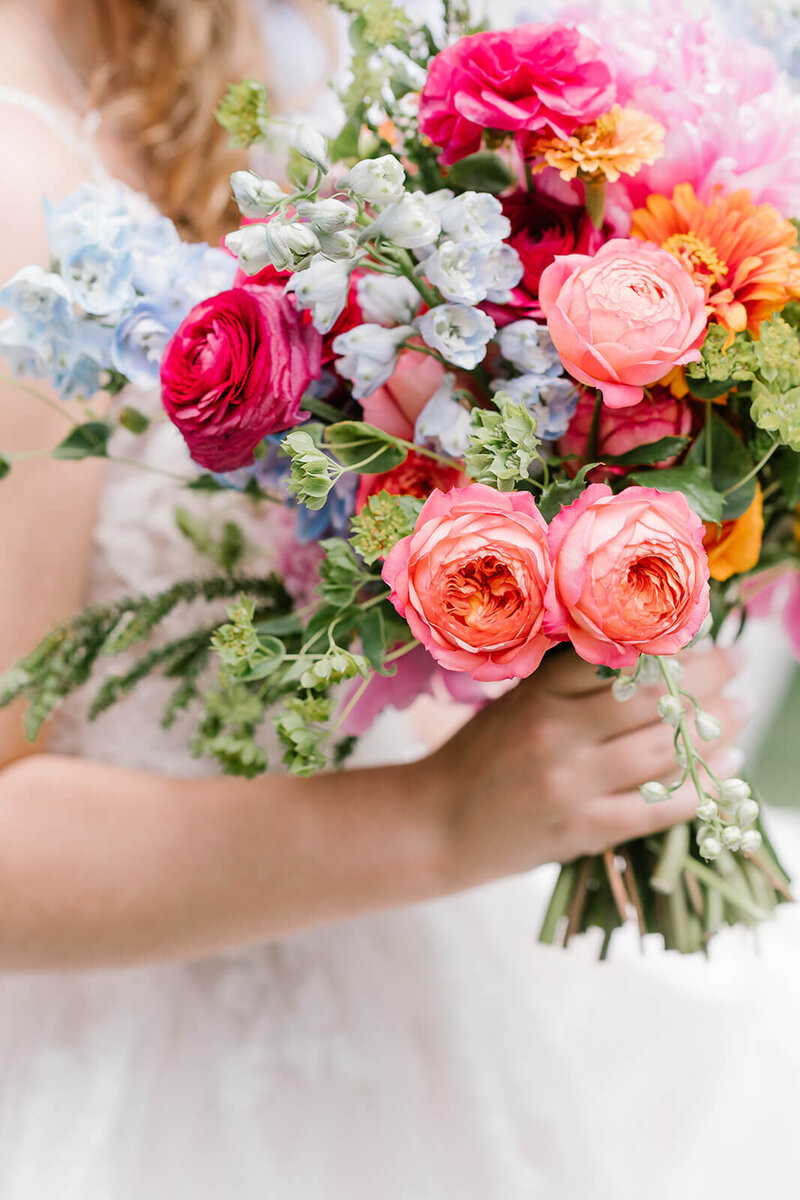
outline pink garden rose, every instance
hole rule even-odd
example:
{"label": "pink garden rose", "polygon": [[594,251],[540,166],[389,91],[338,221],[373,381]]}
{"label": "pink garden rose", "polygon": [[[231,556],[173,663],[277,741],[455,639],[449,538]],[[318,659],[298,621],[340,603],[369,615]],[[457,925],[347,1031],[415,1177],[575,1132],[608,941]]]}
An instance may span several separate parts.
{"label": "pink garden rose", "polygon": [[302,420],[301,399],[311,380],[319,376],[322,340],[312,325],[306,324],[280,286],[250,285],[231,289],[198,304],[183,321],[166,348],[161,369],[162,398],[167,414],[183,435],[194,461],[214,472],[230,471],[253,462],[253,451],[266,435],[287,429]]}
{"label": "pink garden rose", "polygon": [[440,163],[450,165],[479,150],[485,129],[518,132],[549,128],[566,137],[579,125],[589,122],[610,109],[616,97],[607,65],[600,58],[596,45],[572,28],[558,24],[531,24],[496,32],[483,32],[463,37],[434,57],[420,98],[419,128],[441,150]]}
{"label": "pink garden rose", "polygon": [[382,574],[391,589],[391,602],[408,623],[412,633],[444,668],[469,673],[475,681],[498,681],[529,676],[537,667],[552,642],[543,632],[544,600],[551,569],[546,526],[530,493],[502,493],[480,483],[444,492],[434,491],[422,508],[413,533],[396,544],[387,557]]}
{"label": "pink garden rose", "polygon": [[616,668],[634,665],[640,653],[673,655],[694,637],[709,611],[708,564],[703,545],[704,526],[682,495],[633,486],[614,496],[606,484],[593,484],[571,505],[561,510],[551,522],[549,534],[553,571],[546,598],[547,614],[543,628],[551,637],[570,640],[581,657],[590,662]]}
{"label": "pink garden rose", "polygon": [[386,384],[361,401],[366,421],[391,434],[409,440],[414,440],[414,430],[417,419],[442,382],[445,372],[443,365],[429,355],[421,354],[411,350],[403,350],[399,355],[395,370]]}
{"label": "pink garden rose", "polygon": [[[692,431],[692,415],[689,405],[677,399],[665,388],[655,388],[643,402],[623,408],[602,407],[599,417],[596,441],[592,461],[601,461],[607,456],[621,456],[635,449],[671,436],[688,436]],[[558,442],[558,454],[563,455],[576,455],[576,460],[565,462],[565,468],[573,474],[587,461],[595,406],[594,394],[582,391],[577,406],[566,433]],[[629,468],[610,465],[595,468],[589,475],[590,480],[598,482],[623,473]],[[652,465],[659,467],[668,467],[676,461],[674,456]]]}
{"label": "pink garden rose", "polygon": [[612,408],[627,407],[642,400],[644,386],[657,382],[675,366],[698,360],[707,322],[704,293],[673,255],[654,244],[623,238],[609,240],[594,256],[574,254],[558,258],[541,275],[539,299],[550,333],[566,369],[580,382],[601,389],[605,404]]}

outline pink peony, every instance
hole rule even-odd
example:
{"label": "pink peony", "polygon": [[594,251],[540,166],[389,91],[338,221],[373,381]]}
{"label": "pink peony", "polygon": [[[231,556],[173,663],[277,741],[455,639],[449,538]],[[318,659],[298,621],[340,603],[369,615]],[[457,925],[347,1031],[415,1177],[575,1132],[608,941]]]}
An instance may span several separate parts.
{"label": "pink peony", "polygon": [[498,681],[529,676],[537,667],[552,641],[542,632],[545,593],[551,571],[546,525],[529,493],[501,493],[480,483],[447,492],[434,491],[419,513],[414,533],[398,542],[387,557],[382,574],[391,589],[391,601],[417,638],[440,664],[449,670],[467,672],[478,681]]}
{"label": "pink peony", "polygon": [[664,493],[634,485],[615,496],[606,484],[593,484],[554,518],[548,531],[553,570],[546,601],[545,632],[555,638],[568,638],[585,661],[616,668],[634,665],[639,654],[674,654],[695,636],[709,611],[708,564],[703,545],[704,526],[681,493]]}
{"label": "pink peony", "polygon": [[483,32],[462,38],[433,58],[419,102],[419,130],[441,149],[440,163],[452,164],[479,150],[485,130],[520,131],[551,128],[560,136],[568,136],[576,126],[587,123],[612,107],[615,97],[608,68],[599,56],[595,45],[572,28],[560,24],[531,24],[496,32]]}
{"label": "pink peony", "polygon": [[[688,405],[674,397],[664,388],[656,388],[650,396],[637,404],[622,408],[602,407],[598,422],[596,444],[592,453],[592,461],[602,461],[607,456],[620,456],[642,446],[656,442],[666,437],[688,435],[692,428],[692,415]],[[563,455],[576,455],[578,459],[564,464],[574,474],[583,463],[589,462],[589,445],[595,407],[594,394],[582,392],[566,433],[558,442],[558,454]],[[596,468],[589,476],[594,482],[625,473],[628,468],[613,465]],[[674,457],[653,465],[667,468],[676,461]]]}
{"label": "pink peony", "polygon": [[251,285],[226,291],[197,305],[183,321],[166,348],[161,368],[162,399],[168,416],[182,433],[194,461],[214,472],[230,471],[253,462],[253,450],[268,434],[287,429],[302,420],[301,405],[304,391],[320,371],[321,337],[311,325],[306,325],[280,287]]}
{"label": "pink peony", "polygon": [[409,350],[403,350],[399,356],[395,370],[387,383],[361,401],[366,421],[393,435],[409,440],[413,440],[416,421],[427,403],[441,384],[445,371],[441,363],[432,357]]}
{"label": "pink peony", "polygon": [[657,382],[675,366],[698,360],[706,329],[705,294],[672,254],[657,246],[632,239],[612,239],[593,256],[573,254],[557,259],[542,275],[538,297],[553,341],[567,370],[580,382],[599,388],[608,407],[627,407],[642,400],[644,386]]}
{"label": "pink peony", "polygon": [[800,212],[800,144],[794,132],[800,119],[800,97],[778,73],[774,58],[766,49],[744,39],[732,38],[720,20],[678,1],[667,5],[655,0],[632,9],[630,0],[573,0],[561,13],[562,19],[579,22],[582,31],[598,43],[612,71],[620,104],[629,104],[653,115],[668,129],[663,159],[623,182],[635,207],[643,205],[649,193],[671,194],[676,183],[689,182],[703,201],[712,200],[716,184],[728,192],[749,187],[754,203],[771,203],[787,217]]}

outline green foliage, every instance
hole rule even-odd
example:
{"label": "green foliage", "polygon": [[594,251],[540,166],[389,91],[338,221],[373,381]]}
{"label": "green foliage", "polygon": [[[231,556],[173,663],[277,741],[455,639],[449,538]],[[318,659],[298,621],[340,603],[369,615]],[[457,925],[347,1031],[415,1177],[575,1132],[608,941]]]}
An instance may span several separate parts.
{"label": "green foliage", "polygon": [[229,85],[227,92],[217,109],[215,115],[217,121],[230,135],[231,146],[249,147],[264,140],[267,135],[269,126],[269,102],[266,86],[250,78],[238,83]]}
{"label": "green foliage", "polygon": [[720,325],[712,322],[708,328],[705,340],[701,349],[702,359],[698,362],[688,364],[686,371],[691,387],[694,380],[707,380],[713,383],[725,383],[730,387],[734,381],[751,378],[757,364],[753,342],[748,332],[736,334],[731,345],[726,349],[726,344],[730,336],[729,332]]}
{"label": "green foliage", "polygon": [[106,457],[108,441],[113,430],[111,425],[103,421],[91,421],[80,425],[75,426],[68,436],[51,451],[51,456],[56,459],[63,460],[77,460],[89,457]]}
{"label": "green foliage", "polygon": [[288,489],[309,509],[318,510],[323,507],[331,489],[342,473],[342,469],[321,449],[319,443],[307,427],[291,431],[281,442],[281,452],[291,458],[292,462]]}
{"label": "green foliage", "polygon": [[574,502],[582,493],[586,486],[586,475],[599,464],[590,462],[581,468],[574,478],[562,481],[557,480],[549,484],[544,490],[538,502],[538,508],[545,521],[550,522],[562,508]]}
{"label": "green foliage", "polygon": [[538,456],[539,440],[536,435],[536,422],[524,406],[513,402],[506,393],[498,392],[495,396],[496,409],[472,409],[470,444],[465,456],[466,471],[471,478],[494,487],[503,492],[513,491],[517,484],[528,479],[530,465]]}
{"label": "green foliage", "polygon": [[206,755],[215,759],[226,774],[252,778],[266,770],[268,764],[265,752],[255,741],[255,734],[263,721],[264,709],[259,698],[241,683],[207,692],[204,697],[205,709],[196,734],[191,744],[191,751],[195,757]]}
{"label": "green foliage", "polygon": [[0,480],[6,479],[11,469],[11,464],[9,460],[0,454]]}
{"label": "green foliage", "polygon": [[149,418],[139,410],[131,406],[125,406],[120,411],[118,417],[119,424],[124,428],[135,435],[141,435],[145,433],[150,425]]}
{"label": "green foliage", "polygon": [[191,543],[200,555],[207,558],[223,570],[230,573],[239,565],[244,555],[246,547],[245,540],[241,529],[235,522],[225,521],[220,536],[216,537],[211,532],[210,521],[201,519],[182,507],[175,511],[176,523],[180,531]]}
{"label": "green foliage", "polygon": [[255,603],[244,595],[226,611],[230,623],[221,626],[214,632],[211,643],[224,668],[225,678],[242,682],[255,682],[273,674],[281,665],[285,652],[283,642],[275,636],[264,636],[254,627]]}
{"label": "green foliage", "polygon": [[785,392],[775,391],[756,381],[753,386],[751,415],[758,426],[767,431],[775,434],[779,440],[796,452],[800,452],[800,386],[793,387]]}
{"label": "green foliage", "polygon": [[[687,456],[686,465],[709,466],[712,485],[723,497],[721,520],[732,520],[741,515],[749,506],[755,496],[756,482],[755,477],[744,484],[739,483],[751,472],[754,465],[752,457],[741,439],[724,419],[712,412]],[[708,444],[710,438],[710,450]]]}
{"label": "green foliage", "polygon": [[185,486],[191,490],[210,492],[217,492],[225,490],[224,485],[219,482],[214,476],[208,473],[203,473]]}
{"label": "green foliage", "polygon": [[315,659],[310,659],[300,678],[301,687],[313,691],[325,690],[332,685],[359,676],[367,678],[370,671],[370,664],[363,655],[355,654],[331,641],[328,654]]}
{"label": "green foliage", "polygon": [[341,464],[352,469],[362,469],[368,467],[370,474],[378,474],[392,469],[403,462],[407,456],[407,449],[398,438],[374,426],[362,421],[341,421],[325,427],[324,440]]}
{"label": "green foliage", "polygon": [[509,188],[513,182],[513,175],[505,160],[498,155],[489,151],[481,151],[463,158],[449,169],[447,175],[447,185],[457,191],[473,190],[497,195]]}
{"label": "green foliage", "polygon": [[396,543],[413,532],[423,501],[417,497],[392,495],[383,490],[377,495],[370,496],[360,514],[353,517],[350,523],[351,532],[350,543],[366,564],[371,565],[384,558]]}
{"label": "green foliage", "polygon": [[340,421],[325,427],[318,424],[309,424],[286,435],[281,443],[281,452],[291,458],[292,462],[288,489],[307,507],[314,510],[322,508],[330,490],[343,473],[351,471],[367,472],[374,474],[389,470],[403,462],[409,452],[401,440],[363,421]]}
{"label": "green foliage", "polygon": [[691,506],[703,521],[719,523],[722,519],[724,499],[714,486],[711,474],[708,468],[696,462],[690,462],[678,467],[638,472],[630,476],[631,481],[642,486],[666,492],[680,491]]}
{"label": "green foliage", "polygon": [[366,573],[347,541],[337,538],[323,540],[320,544],[326,554],[319,567],[321,582],[319,590],[326,603],[337,609],[344,609],[353,604],[357,593],[362,584],[374,577]]}
{"label": "green foliage", "polygon": [[283,709],[273,720],[280,741],[285,748],[283,761],[291,773],[301,776],[310,776],[325,767],[327,758],[323,748],[329,736],[326,726],[332,714],[333,704],[329,697],[310,696],[305,698],[293,697],[288,700]]}
{"label": "green foliage", "polygon": [[604,463],[621,466],[638,465],[646,465],[659,462],[680,454],[688,443],[689,438],[682,436],[666,436],[654,442],[638,446],[620,455],[605,455],[603,459]]}

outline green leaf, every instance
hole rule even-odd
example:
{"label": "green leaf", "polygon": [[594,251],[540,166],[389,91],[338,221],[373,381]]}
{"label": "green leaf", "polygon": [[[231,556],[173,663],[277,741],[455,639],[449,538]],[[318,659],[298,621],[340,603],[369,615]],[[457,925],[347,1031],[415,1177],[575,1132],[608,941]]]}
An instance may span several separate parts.
{"label": "green leaf", "polygon": [[214,476],[208,473],[203,473],[191,482],[186,485],[190,490],[194,490],[212,492],[216,492],[225,490],[224,485],[219,482]]}
{"label": "green leaf", "polygon": [[296,613],[292,612],[257,621],[254,626],[260,640],[268,636],[285,636],[301,633],[303,628],[301,620]]}
{"label": "green leaf", "polygon": [[447,172],[447,185],[458,191],[473,190],[497,195],[507,189],[513,181],[513,174],[505,161],[496,154],[488,151],[481,151],[460,160]]}
{"label": "green leaf", "polygon": [[[755,478],[741,487],[736,486],[753,468],[753,460],[746,447],[727,422],[716,414],[712,412],[709,424],[711,443],[711,480],[716,492],[723,493],[735,487],[723,500],[722,521],[732,520],[741,515],[753,501],[756,487]],[[707,461],[707,430],[704,426],[688,453],[686,462],[704,466]]]}
{"label": "green leaf", "polygon": [[404,461],[407,456],[407,449],[393,436],[367,423],[358,421],[344,421],[328,426],[325,431],[325,440],[334,455],[343,466],[355,468],[363,467],[366,473],[377,474],[390,470]]}
{"label": "green leaf", "polygon": [[332,162],[338,162],[358,158],[359,150],[359,137],[362,123],[360,119],[350,118],[330,145],[329,151]]}
{"label": "green leaf", "polygon": [[545,521],[550,522],[560,511],[564,507],[574,502],[586,488],[586,474],[600,464],[592,463],[584,466],[573,479],[566,481],[556,481],[550,484],[543,492],[538,502],[538,508]]}
{"label": "green leaf", "polygon": [[0,480],[1,480],[7,477],[11,469],[11,465],[10,461],[0,454]]}
{"label": "green leaf", "polygon": [[145,433],[149,427],[150,423],[149,418],[137,409],[131,406],[127,406],[121,409],[118,419],[120,425],[136,435],[141,435]]}
{"label": "green leaf", "polygon": [[621,466],[634,465],[645,465],[659,462],[679,454],[688,443],[689,438],[682,436],[666,436],[656,441],[638,446],[620,455],[605,455],[603,461],[608,464]]}
{"label": "green leaf", "polygon": [[383,663],[387,652],[387,626],[381,606],[377,606],[365,612],[359,626],[359,632],[363,653],[373,668],[382,674],[391,674],[391,668],[387,669]]}
{"label": "green leaf", "polygon": [[711,381],[704,378],[697,378],[687,375],[687,382],[692,396],[702,400],[711,399],[716,399],[723,395],[737,385],[737,380]]}
{"label": "green leaf", "polygon": [[774,459],[775,471],[788,507],[793,508],[800,504],[800,455],[788,448],[779,452]]}
{"label": "green leaf", "polygon": [[276,637],[259,635],[258,642],[261,651],[265,652],[264,657],[258,657],[252,664],[249,670],[243,674],[237,673],[237,679],[242,683],[253,682],[263,679],[276,672],[283,663],[286,651],[282,641]]}
{"label": "green leaf", "polygon": [[642,486],[665,492],[677,491],[682,493],[689,504],[703,521],[718,523],[722,520],[724,500],[713,484],[712,477],[707,468],[696,462],[689,462],[679,467],[639,472],[630,477],[633,482]]}
{"label": "green leaf", "polygon": [[53,449],[51,453],[53,458],[61,460],[75,460],[91,457],[105,457],[107,453],[107,444],[113,428],[105,421],[91,421],[75,427],[66,438]]}

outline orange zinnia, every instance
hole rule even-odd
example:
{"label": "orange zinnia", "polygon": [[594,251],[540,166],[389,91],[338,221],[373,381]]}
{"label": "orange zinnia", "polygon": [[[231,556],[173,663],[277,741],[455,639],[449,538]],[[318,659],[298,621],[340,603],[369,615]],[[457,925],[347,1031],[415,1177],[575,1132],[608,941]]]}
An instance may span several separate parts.
{"label": "orange zinnia", "polygon": [[634,211],[632,235],[657,244],[674,254],[705,291],[710,314],[733,334],[747,329],[757,339],[762,321],[800,294],[800,253],[796,250],[797,234],[795,227],[769,204],[754,205],[747,190],[719,196],[707,205],[698,199],[690,183],[676,186],[671,200],[663,195],[650,195],[645,208]]}

